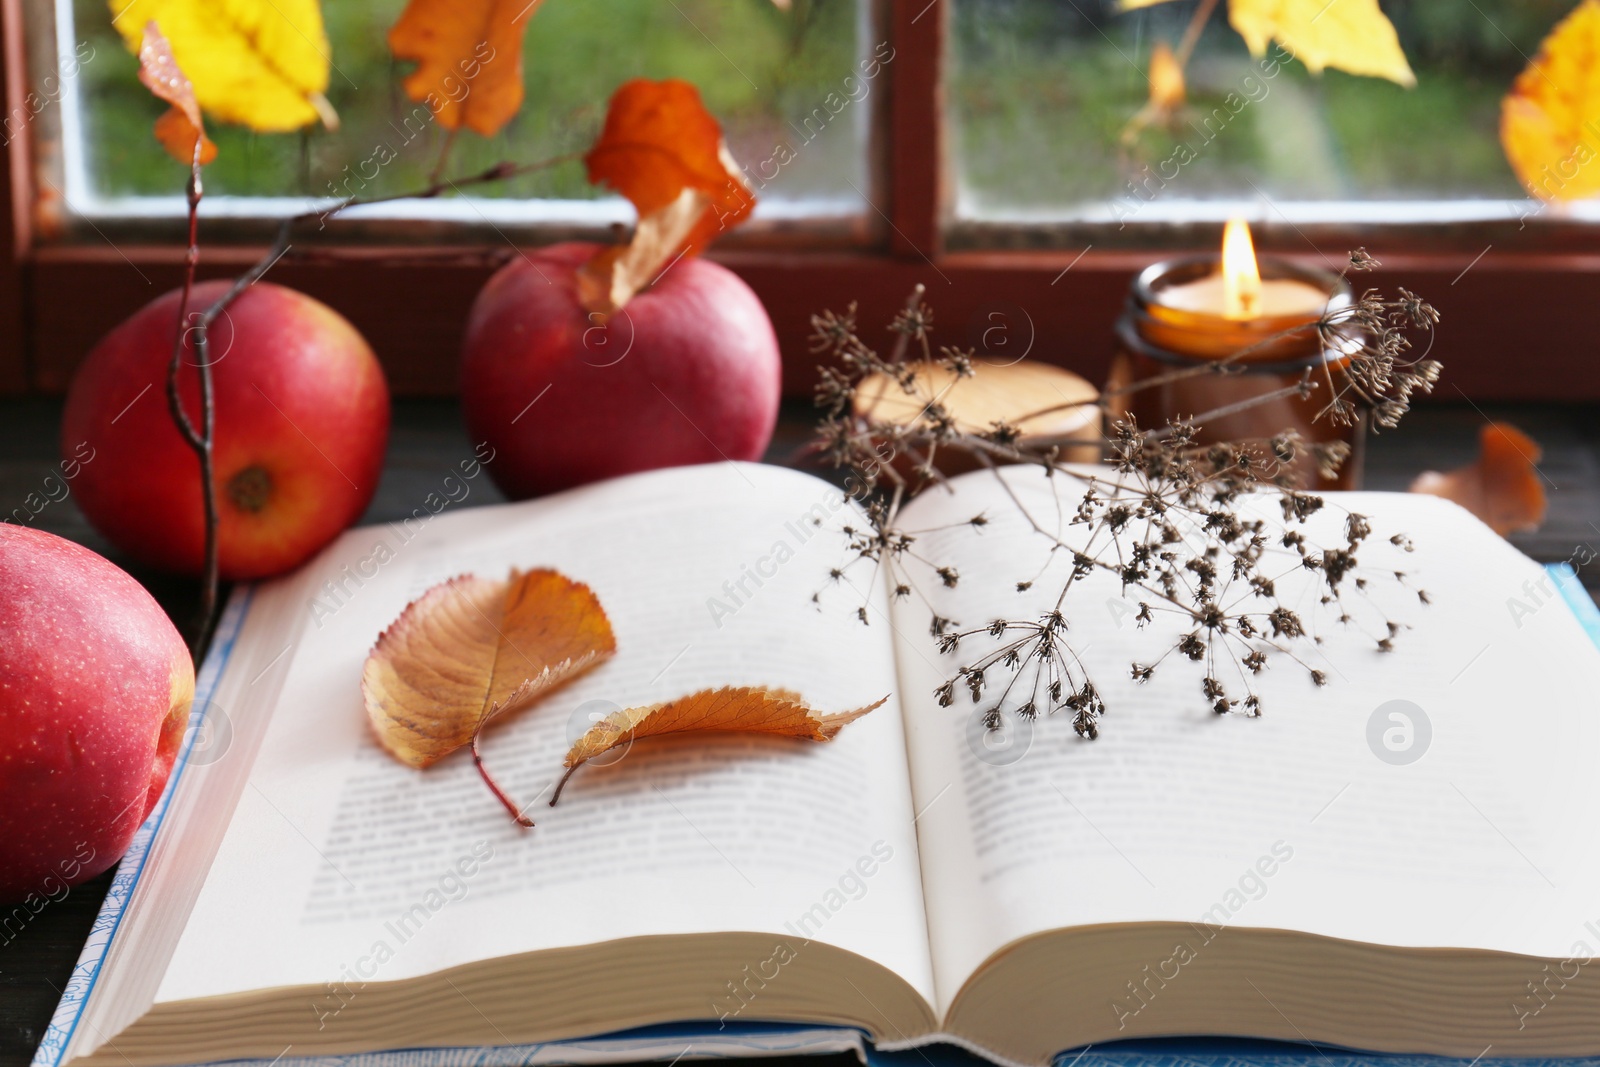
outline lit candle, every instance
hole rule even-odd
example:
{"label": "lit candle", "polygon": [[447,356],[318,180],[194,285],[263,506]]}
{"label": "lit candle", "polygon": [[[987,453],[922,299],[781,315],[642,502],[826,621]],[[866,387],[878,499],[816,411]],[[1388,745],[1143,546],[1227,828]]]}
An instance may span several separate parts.
{"label": "lit candle", "polygon": [[[1196,444],[1259,442],[1291,429],[1308,441],[1344,441],[1357,453],[1335,483],[1320,479],[1308,449],[1295,460],[1295,468],[1311,486],[1355,488],[1359,481],[1361,428],[1334,423],[1322,412],[1328,402],[1324,365],[1340,366],[1341,353],[1328,351],[1318,323],[1327,313],[1348,307],[1353,297],[1343,277],[1276,257],[1257,259],[1244,221],[1234,219],[1225,230],[1221,255],[1192,255],[1151,265],[1134,279],[1126,308],[1116,328],[1117,352],[1107,383],[1114,413],[1128,412],[1142,428],[1201,417]],[[1232,374],[1200,373],[1206,363],[1232,362]],[[1277,462],[1268,452],[1260,453],[1261,463]]]}
{"label": "lit candle", "polygon": [[1240,322],[1261,318],[1295,318],[1307,320],[1321,316],[1330,296],[1327,291],[1300,279],[1289,277],[1262,278],[1248,227],[1244,220],[1235,218],[1225,226],[1219,269],[1196,280],[1168,285],[1155,290],[1157,303],[1176,310],[1216,315],[1231,321]]}

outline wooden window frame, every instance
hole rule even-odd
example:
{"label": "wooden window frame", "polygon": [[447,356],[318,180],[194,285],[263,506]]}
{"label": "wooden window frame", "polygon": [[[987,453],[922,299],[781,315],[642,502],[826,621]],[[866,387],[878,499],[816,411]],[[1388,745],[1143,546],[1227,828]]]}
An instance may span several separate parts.
{"label": "wooden window frame", "polygon": [[[1163,246],[1110,250],[1074,245],[1075,235],[950,224],[941,75],[952,0],[885,0],[884,27],[895,52],[878,118],[877,176],[868,210],[868,232],[859,247],[806,247],[777,241],[713,254],[752,285],[771,313],[785,358],[785,392],[803,396],[815,380],[807,339],[811,314],[854,304],[868,332],[891,318],[916,283],[926,285],[940,341],[968,346],[1001,325],[1012,349],[1098,379],[1107,367],[1113,325],[1133,274],[1159,256],[1195,247],[1195,234],[1167,228]],[[1402,286],[1427,296],[1444,314],[1437,344],[1447,369],[1441,396],[1482,400],[1585,401],[1600,399],[1600,361],[1594,358],[1600,290],[1600,226],[1544,220],[1537,224],[1362,228],[1268,225],[1257,232],[1261,248],[1318,263],[1320,250],[1368,246],[1385,264],[1362,281],[1390,290]],[[37,225],[32,136],[10,137],[0,177],[0,297],[0,393],[60,393],[94,341],[139,306],[179,282],[183,250],[171,244],[67,244],[44,239]],[[272,279],[319,297],[351,319],[378,351],[398,395],[449,395],[456,391],[456,354],[467,309],[483,282],[513,251],[480,244],[405,247],[331,246],[276,267]],[[0,0],[0,82],[10,115],[29,91],[22,0]],[[260,256],[256,245],[207,243],[202,253],[202,276],[230,275]]]}

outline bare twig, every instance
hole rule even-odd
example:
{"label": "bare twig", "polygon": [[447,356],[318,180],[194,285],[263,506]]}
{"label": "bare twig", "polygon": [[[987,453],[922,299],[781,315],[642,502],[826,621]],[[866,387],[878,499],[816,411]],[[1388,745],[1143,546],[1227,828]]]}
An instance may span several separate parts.
{"label": "bare twig", "polygon": [[[219,517],[213,460],[214,416],[209,330],[230,305],[292,251],[291,237],[296,225],[318,219],[326,221],[351,207],[409,199],[430,199],[461,188],[489,184],[545,169],[579,158],[574,152],[523,165],[504,161],[482,171],[452,179],[437,177],[422,190],[367,198],[349,197],[322,211],[309,211],[283,219],[269,249],[189,324],[189,307],[198,257],[198,208],[202,194],[200,148],[198,140],[188,188],[189,218],[189,244],[185,261],[185,277],[179,305],[178,330],[168,376],[169,405],[182,437],[200,460],[205,518],[205,561],[202,582],[201,617],[191,651],[197,662],[204,654],[217,618],[220,577],[219,554]],[[198,430],[182,407],[177,379],[186,339],[193,345],[200,386],[201,420]]]}
{"label": "bare twig", "polygon": [[219,526],[213,451],[215,421],[211,366],[204,354],[204,326],[197,327],[195,346],[200,405],[200,427],[196,427],[183,405],[179,378],[188,331],[189,305],[199,258],[198,229],[198,208],[203,195],[201,154],[204,142],[202,137],[196,137],[187,190],[188,234],[183,285],[180,296],[173,353],[169,363],[167,387],[169,407],[181,436],[197,456],[201,475],[204,516],[204,553],[200,613],[189,649],[197,666],[207,650],[216,614],[220,581]]}

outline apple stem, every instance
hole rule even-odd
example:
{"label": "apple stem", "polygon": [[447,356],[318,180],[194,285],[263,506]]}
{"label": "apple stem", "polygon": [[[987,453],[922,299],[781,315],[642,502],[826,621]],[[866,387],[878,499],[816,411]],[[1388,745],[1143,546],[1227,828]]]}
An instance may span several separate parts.
{"label": "apple stem", "polygon": [[522,810],[502,789],[488,770],[482,759],[479,747],[480,730],[473,733],[471,744],[471,752],[477,768],[483,780],[492,793],[510,813],[517,824],[525,828],[535,827],[534,821],[523,814]]}

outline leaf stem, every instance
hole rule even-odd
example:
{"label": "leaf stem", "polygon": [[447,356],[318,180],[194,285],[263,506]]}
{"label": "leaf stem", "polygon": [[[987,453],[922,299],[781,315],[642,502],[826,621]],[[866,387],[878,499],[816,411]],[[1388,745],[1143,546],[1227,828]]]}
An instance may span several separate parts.
{"label": "leaf stem", "polygon": [[562,792],[565,786],[576,770],[582,764],[577,764],[568,767],[558,783],[549,803],[549,806],[554,807],[557,803]]}
{"label": "leaf stem", "polygon": [[534,821],[523,814],[522,810],[502,789],[484,764],[479,748],[480,730],[473,734],[471,742],[471,750],[474,761],[482,779],[493,794],[510,813],[517,824],[525,828],[535,827]]}

